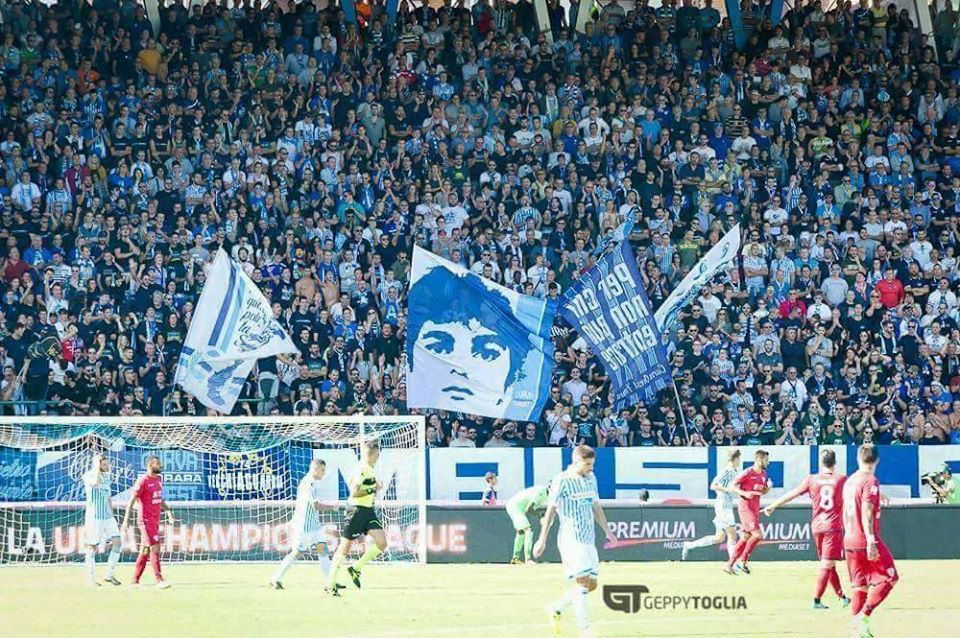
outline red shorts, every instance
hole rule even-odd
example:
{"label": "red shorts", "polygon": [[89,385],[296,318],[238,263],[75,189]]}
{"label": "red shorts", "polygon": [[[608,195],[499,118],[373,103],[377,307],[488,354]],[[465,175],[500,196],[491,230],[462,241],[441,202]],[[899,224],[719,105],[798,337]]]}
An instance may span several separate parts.
{"label": "red shorts", "polygon": [[743,507],[738,507],[738,511],[741,525],[741,531],[745,533],[749,533],[760,530],[759,512],[755,512]]}
{"label": "red shorts", "polygon": [[148,522],[142,521],[138,521],[137,530],[137,544],[141,547],[160,544],[159,521],[154,521]]}
{"label": "red shorts", "polygon": [[818,558],[822,560],[843,560],[843,536],[842,531],[836,530],[837,531],[815,532],[813,536]]}
{"label": "red shorts", "polygon": [[878,541],[878,559],[873,561],[868,560],[866,549],[852,550],[848,548],[845,552],[851,586],[856,588],[879,584],[885,582],[895,583],[899,578],[892,555],[882,541]]}

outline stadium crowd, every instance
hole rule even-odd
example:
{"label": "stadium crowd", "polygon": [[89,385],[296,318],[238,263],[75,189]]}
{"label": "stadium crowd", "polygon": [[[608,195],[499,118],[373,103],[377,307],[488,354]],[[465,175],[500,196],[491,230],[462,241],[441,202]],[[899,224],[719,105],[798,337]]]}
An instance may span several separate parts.
{"label": "stadium crowd", "polygon": [[[51,8],[12,0],[4,3],[0,65],[1,403],[6,414],[197,415],[207,410],[173,384],[178,355],[210,260],[219,246],[227,250],[268,296],[302,353],[260,361],[235,414],[405,414],[405,293],[413,243],[530,295],[559,295],[592,262],[596,245],[634,209],[639,219],[631,237],[654,308],[731,225],[740,221],[746,239],[736,267],[701,293],[664,337],[677,385],[649,404],[614,413],[604,368],[567,326],[555,325],[557,368],[541,423],[514,423],[441,412],[426,417],[430,446],[661,445],[960,442],[960,331],[958,327],[960,150],[956,17],[949,2],[934,6],[934,40],[920,34],[907,13],[880,1],[824,12],[816,2],[792,10],[773,28],[766,7],[743,2],[747,46],[737,51],[731,27],[710,1],[603,6],[578,33],[576,11],[548,1],[552,39],[538,29],[532,2],[453,3],[436,9],[403,1],[394,23],[379,5],[357,4],[358,25],[327,3],[185,7],[162,2],[158,33],[135,1],[64,2]],[[52,358],[27,350],[49,336],[57,339]]]}

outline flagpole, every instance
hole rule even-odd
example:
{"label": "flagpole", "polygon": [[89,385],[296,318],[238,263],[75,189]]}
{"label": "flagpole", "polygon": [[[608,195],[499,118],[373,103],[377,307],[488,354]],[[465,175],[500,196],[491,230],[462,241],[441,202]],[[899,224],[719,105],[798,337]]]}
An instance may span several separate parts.
{"label": "flagpole", "polygon": [[672,383],[679,412],[680,419],[686,432],[688,433],[687,423],[686,422],[682,404],[681,399],[677,385],[676,380],[672,378]]}

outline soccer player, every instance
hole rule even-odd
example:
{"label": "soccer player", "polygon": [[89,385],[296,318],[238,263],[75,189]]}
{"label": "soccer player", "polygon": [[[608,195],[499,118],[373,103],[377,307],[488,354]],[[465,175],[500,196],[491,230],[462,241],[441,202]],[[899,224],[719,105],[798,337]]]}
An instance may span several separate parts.
{"label": "soccer player", "polygon": [[811,526],[820,566],[813,603],[813,609],[828,609],[821,601],[822,595],[830,584],[844,607],[851,602],[844,595],[836,567],[836,561],[843,559],[843,528],[842,521],[843,487],[847,477],[835,472],[836,456],[833,450],[825,449],[821,452],[820,461],[821,468],[819,473],[807,476],[802,483],[773,502],[764,509],[764,514],[770,516],[781,506],[805,494],[810,497],[812,506],[812,519]]}
{"label": "soccer player", "polygon": [[744,470],[734,478],[732,485],[740,498],[738,502],[738,511],[743,535],[735,547],[724,570],[728,574],[735,575],[740,573],[751,574],[747,562],[756,545],[762,540],[762,530],[759,523],[760,497],[769,491],[770,486],[766,471],[769,461],[769,453],[759,449],[755,454],[753,466]]}
{"label": "soccer player", "polygon": [[377,480],[374,467],[379,457],[379,445],[375,442],[369,442],[364,445],[363,452],[364,459],[358,466],[349,480],[350,494],[348,500],[350,509],[346,526],[333,560],[333,565],[326,590],[333,596],[340,596],[337,580],[338,573],[353,542],[369,534],[373,541],[356,563],[348,568],[348,573],[357,589],[361,587],[360,575],[364,566],[385,551],[387,544],[383,527],[374,508],[375,495],[383,487]]}
{"label": "soccer player", "polygon": [[158,589],[166,589],[171,585],[162,576],[160,560],[160,511],[166,512],[168,524],[175,524],[173,513],[162,497],[163,484],[162,477],[162,465],[159,457],[151,456],[147,459],[147,472],[138,478],[133,487],[131,498],[126,508],[121,530],[127,530],[134,506],[138,503],[137,530],[139,553],[135,568],[133,585],[138,585],[148,559],[151,563]]}
{"label": "soccer player", "polygon": [[484,475],[486,486],[482,494],[481,504],[487,506],[496,505],[497,501],[497,492],[496,487],[498,482],[498,478],[496,474],[492,472],[488,472]]}
{"label": "soccer player", "polygon": [[[534,540],[530,521],[528,517],[528,512],[546,508],[549,484],[546,486],[534,486],[525,489],[512,496],[506,503],[505,509],[512,522],[515,530],[515,534],[511,564],[522,564],[526,561],[533,562],[531,555]],[[523,559],[521,559],[521,549],[523,553]]]}
{"label": "soccer player", "polygon": [[88,584],[92,586],[99,586],[95,578],[96,548],[109,542],[110,546],[105,582],[119,586],[120,582],[115,576],[115,570],[121,554],[121,541],[120,530],[111,505],[110,461],[103,454],[95,454],[92,460],[91,468],[83,476],[86,503],[84,536],[86,545],[85,562]]}
{"label": "soccer player", "polygon": [[853,589],[851,609],[853,616],[854,630],[860,638],[872,638],[869,622],[873,612],[887,597],[899,579],[892,555],[879,537],[880,527],[880,487],[875,472],[879,459],[879,449],[872,445],[862,445],[858,452],[858,470],[846,480],[843,490],[843,514],[844,548],[851,585]]}
{"label": "soccer player", "polygon": [[571,465],[551,481],[543,524],[533,551],[534,558],[540,558],[545,550],[549,532],[555,517],[559,517],[560,525],[557,537],[557,543],[566,577],[575,581],[574,586],[549,607],[554,632],[559,634],[561,614],[568,605],[572,605],[581,637],[593,636],[587,611],[587,595],[597,587],[598,563],[594,525],[598,524],[604,529],[607,541],[614,545],[617,541],[610,530],[604,513],[600,505],[596,478],[593,473],[596,452],[588,446],[581,445],[574,449]]}
{"label": "soccer player", "polygon": [[282,582],[283,577],[296,560],[300,559],[301,553],[315,548],[319,556],[319,563],[325,583],[329,576],[331,562],[327,552],[327,546],[320,514],[325,509],[320,500],[321,479],[325,476],[326,464],[322,459],[313,459],[307,472],[298,487],[294,513],[290,523],[291,539],[291,550],[281,561],[270,583],[271,587],[278,590],[284,589]]}
{"label": "soccer player", "polygon": [[722,473],[717,475],[711,483],[711,489],[718,493],[714,503],[715,515],[713,520],[715,527],[715,534],[706,536],[693,541],[684,541],[682,546],[681,560],[686,560],[691,549],[706,547],[721,543],[726,537],[728,558],[732,558],[737,541],[734,511],[737,493],[732,484],[740,469],[741,451],[736,449],[729,452],[727,462]]}

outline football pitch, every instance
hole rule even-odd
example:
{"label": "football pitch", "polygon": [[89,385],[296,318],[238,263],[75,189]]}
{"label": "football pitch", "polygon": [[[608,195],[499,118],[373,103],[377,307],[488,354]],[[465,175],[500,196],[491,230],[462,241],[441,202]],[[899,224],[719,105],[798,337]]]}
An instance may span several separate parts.
{"label": "football pitch", "polygon": [[[166,564],[164,573],[174,586],[165,592],[154,589],[149,566],[144,577],[145,587],[86,587],[82,566],[0,567],[0,636],[7,638],[103,638],[139,636],[170,638],[246,637],[269,638],[452,636],[495,638],[552,637],[544,605],[567,587],[557,564],[523,566],[483,565],[372,566],[365,570],[362,591],[349,584],[340,600],[323,595],[320,569],[313,561],[297,563],[287,575],[284,592],[267,587],[274,564]],[[644,585],[652,595],[743,596],[748,610],[642,610],[632,614],[606,609],[598,590],[591,595],[589,610],[596,634],[601,637],[785,637],[845,638],[850,635],[849,615],[829,592],[823,600],[831,609],[817,612],[810,608],[816,563],[754,562],[752,575],[729,576],[720,572],[721,563],[622,563],[601,563],[601,585]],[[898,561],[902,580],[874,617],[873,630],[877,638],[939,638],[956,634],[960,621],[960,561]],[[563,636],[578,635],[570,611],[563,617]],[[120,567],[118,577],[127,583],[133,570],[129,564]]]}

